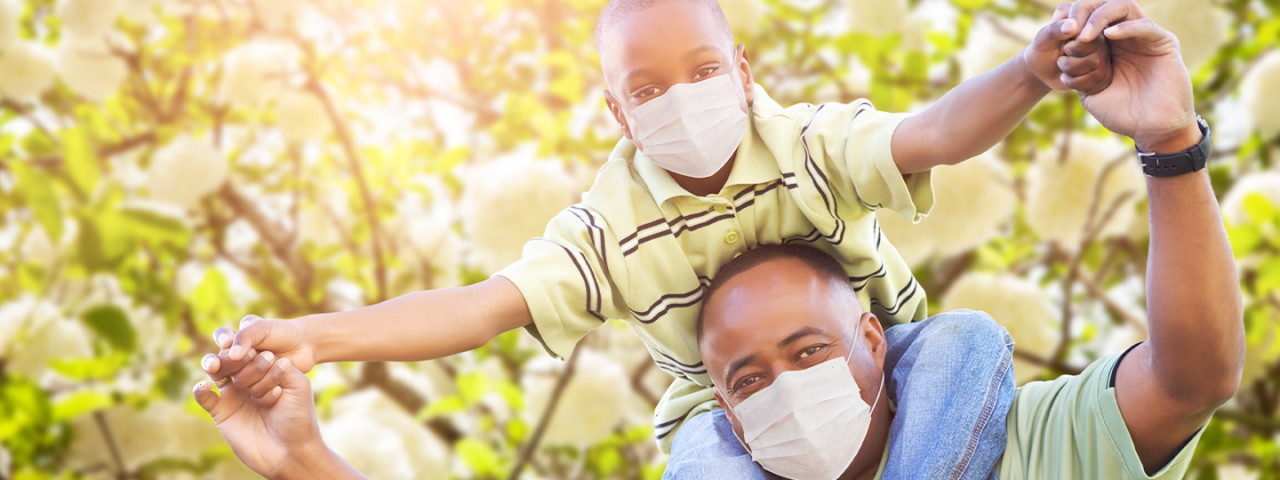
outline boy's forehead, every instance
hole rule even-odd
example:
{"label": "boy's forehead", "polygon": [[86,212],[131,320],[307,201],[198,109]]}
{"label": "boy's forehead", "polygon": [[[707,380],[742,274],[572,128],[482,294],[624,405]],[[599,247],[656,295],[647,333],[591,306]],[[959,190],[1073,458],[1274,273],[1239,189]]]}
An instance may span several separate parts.
{"label": "boy's forehead", "polygon": [[614,14],[602,16],[598,44],[602,66],[608,81],[619,79],[631,70],[648,66],[639,64],[674,60],[709,45],[728,53],[733,51],[733,40],[728,28],[713,1],[711,8],[704,7],[702,1],[659,1],[646,8],[620,11]]}

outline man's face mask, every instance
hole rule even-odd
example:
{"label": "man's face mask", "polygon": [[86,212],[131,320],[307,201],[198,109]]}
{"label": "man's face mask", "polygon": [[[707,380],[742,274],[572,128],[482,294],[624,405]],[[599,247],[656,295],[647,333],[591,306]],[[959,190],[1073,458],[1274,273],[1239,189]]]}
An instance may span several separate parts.
{"label": "man's face mask", "polygon": [[[834,480],[844,473],[860,449],[870,425],[874,405],[868,406],[860,394],[860,388],[849,371],[848,362],[853,356],[852,349],[846,359],[835,358],[802,370],[782,372],[771,384],[734,406],[727,406],[742,425],[744,446],[748,446],[753,460],[772,473],[786,478],[812,480]],[[880,386],[883,390],[884,379],[882,373]],[[879,390],[876,395],[877,403],[880,395]]]}
{"label": "man's face mask", "polygon": [[731,74],[723,74],[697,82],[673,85],[662,95],[635,108],[632,113],[635,129],[635,138],[643,153],[657,165],[670,172],[693,178],[704,178],[712,176],[726,164],[744,137],[748,127],[748,115],[744,112]]}

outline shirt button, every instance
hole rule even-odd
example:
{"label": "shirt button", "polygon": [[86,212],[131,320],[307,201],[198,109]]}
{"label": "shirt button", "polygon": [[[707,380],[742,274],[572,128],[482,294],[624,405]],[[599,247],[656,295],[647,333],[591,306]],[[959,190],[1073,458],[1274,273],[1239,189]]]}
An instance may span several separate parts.
{"label": "shirt button", "polygon": [[733,244],[737,242],[739,238],[739,234],[735,231],[730,231],[725,235],[724,240],[727,244]]}
{"label": "shirt button", "polygon": [[714,205],[713,210],[717,213],[725,213],[728,209],[728,207],[724,205]]}

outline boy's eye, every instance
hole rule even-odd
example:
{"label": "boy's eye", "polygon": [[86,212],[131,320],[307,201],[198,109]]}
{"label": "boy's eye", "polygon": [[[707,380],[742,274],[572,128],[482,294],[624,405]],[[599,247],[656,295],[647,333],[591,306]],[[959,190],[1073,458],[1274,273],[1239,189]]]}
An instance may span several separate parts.
{"label": "boy's eye", "polygon": [[717,71],[719,67],[706,67],[695,72],[695,79],[701,79],[711,75]]}
{"label": "boy's eye", "polygon": [[661,90],[657,87],[647,87],[637,91],[633,95],[634,98],[638,99],[642,99],[657,95]]}

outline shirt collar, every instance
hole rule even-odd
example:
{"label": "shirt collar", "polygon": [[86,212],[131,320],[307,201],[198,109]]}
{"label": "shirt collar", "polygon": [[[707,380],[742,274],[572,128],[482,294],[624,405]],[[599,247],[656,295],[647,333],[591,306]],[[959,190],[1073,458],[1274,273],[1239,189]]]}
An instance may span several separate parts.
{"label": "shirt collar", "polygon": [[[758,120],[769,117],[780,111],[781,107],[766,94],[762,87],[757,84],[752,87],[754,97],[748,130],[737,150],[733,166],[726,184],[721,190],[722,195],[730,186],[741,185],[751,185],[771,182],[780,178],[780,172],[774,156],[765,146],[756,126]],[[624,139],[615,150],[614,155],[631,153],[636,171],[656,201],[660,205],[673,198],[681,196],[695,196],[678,184],[668,172],[655,164],[629,140]]]}

